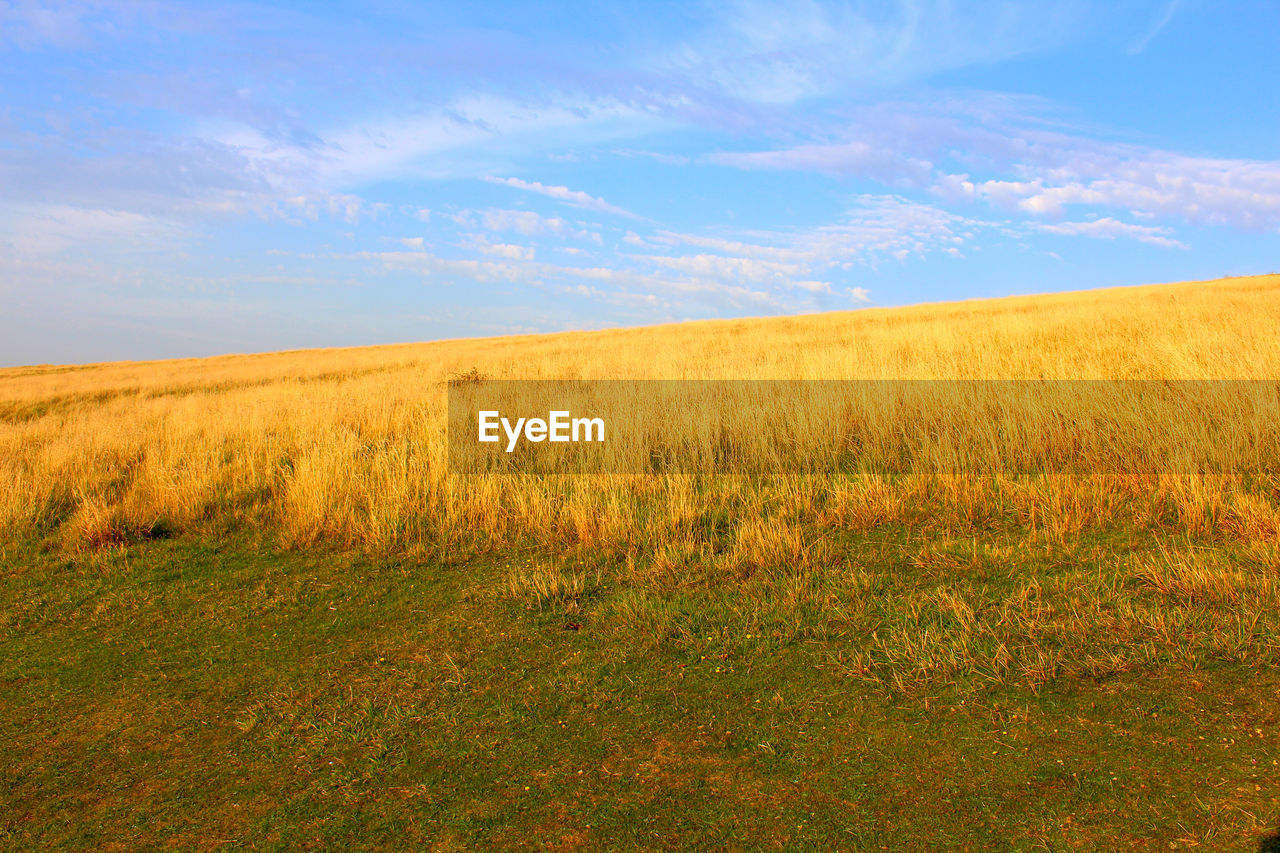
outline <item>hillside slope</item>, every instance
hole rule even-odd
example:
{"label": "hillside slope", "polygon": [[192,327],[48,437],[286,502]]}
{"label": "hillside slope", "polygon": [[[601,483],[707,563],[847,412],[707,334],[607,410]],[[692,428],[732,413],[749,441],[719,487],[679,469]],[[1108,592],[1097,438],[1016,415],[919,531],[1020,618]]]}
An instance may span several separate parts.
{"label": "hillside slope", "polygon": [[0,848],[530,849],[1256,849],[1279,824],[1280,484],[1273,474],[1150,472],[696,476],[456,477],[445,470],[445,399],[450,376],[474,370],[489,377],[846,378],[1280,378],[1280,276],[777,319],[145,363],[0,371],[0,744]]}
{"label": "hillside slope", "polygon": [[493,494],[449,494],[443,464],[445,382],[449,376],[474,369],[495,378],[1277,378],[1280,371],[1280,276],[1263,277],[783,318],[705,322],[622,330],[170,361],[0,370],[0,528],[12,536],[45,536],[60,529],[71,542],[101,542],[143,534],[157,524],[170,532],[217,520],[279,528],[285,541],[304,543],[323,538],[377,548],[446,541],[479,528],[500,539],[507,527],[555,529],[572,524],[576,541],[608,540],[621,520],[616,502],[578,498],[547,503],[532,485],[521,518],[492,517]]}

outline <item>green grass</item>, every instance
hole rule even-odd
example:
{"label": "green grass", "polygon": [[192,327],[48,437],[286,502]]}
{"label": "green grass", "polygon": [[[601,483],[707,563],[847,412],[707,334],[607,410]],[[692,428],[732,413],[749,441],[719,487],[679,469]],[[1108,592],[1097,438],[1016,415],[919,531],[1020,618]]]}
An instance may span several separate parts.
{"label": "green grass", "polygon": [[[1042,625],[1005,620],[1009,601],[1035,577],[1049,609],[1079,606],[1160,605],[1189,631],[1238,618],[1241,603],[1161,600],[1124,573],[1122,555],[1156,546],[1119,535],[1014,552],[1015,532],[926,543],[902,531],[880,530],[833,544],[838,559],[822,574],[760,569],[729,585],[690,568],[658,583],[582,554],[564,555],[554,570],[574,582],[542,591],[508,581],[523,559],[370,558],[324,551],[280,552],[255,541],[175,539],[70,555],[10,544],[0,558],[0,845],[12,849],[613,849],[1088,850],[1169,849],[1256,850],[1280,823],[1280,672],[1214,640],[1161,643],[1145,636],[1061,636],[1047,615]],[[913,670],[911,635],[933,650],[964,647],[955,665]],[[1062,650],[1049,678],[1031,679],[1014,664],[1045,648]],[[979,630],[947,610],[918,603],[941,590],[971,604]],[[1274,623],[1258,620],[1240,650],[1263,655],[1274,643]],[[1248,569],[1247,555],[1224,555]]]}

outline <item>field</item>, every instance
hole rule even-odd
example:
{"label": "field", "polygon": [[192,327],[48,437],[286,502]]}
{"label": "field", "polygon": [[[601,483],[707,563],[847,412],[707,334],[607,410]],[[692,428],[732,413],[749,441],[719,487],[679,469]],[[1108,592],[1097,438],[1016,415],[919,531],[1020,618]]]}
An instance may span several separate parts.
{"label": "field", "polygon": [[941,849],[1280,850],[1280,481],[1275,476],[1100,470],[1082,474],[464,477],[446,472],[445,402],[450,379],[1280,379],[1280,275],[787,318],[177,361],[0,369],[0,846],[84,849]]}

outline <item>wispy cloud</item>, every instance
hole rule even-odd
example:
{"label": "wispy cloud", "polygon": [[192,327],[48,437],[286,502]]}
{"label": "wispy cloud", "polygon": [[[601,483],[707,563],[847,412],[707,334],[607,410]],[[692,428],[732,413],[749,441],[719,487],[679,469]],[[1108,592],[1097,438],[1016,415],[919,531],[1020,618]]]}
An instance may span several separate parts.
{"label": "wispy cloud", "polygon": [[1061,216],[1067,208],[1122,209],[1148,215],[1179,218],[1187,222],[1229,226],[1258,231],[1280,231],[1280,161],[1255,161],[1203,158],[1132,146],[1108,145],[1059,138],[1054,144],[1040,147],[1033,158],[1008,164],[1010,171],[1021,179],[973,181],[966,175],[941,174],[935,187],[940,195],[979,198],[1036,215]]}
{"label": "wispy cloud", "polygon": [[855,174],[891,185],[918,186],[927,184],[933,173],[932,164],[926,160],[904,155],[897,151],[861,139],[831,144],[807,144],[784,150],[734,153],[719,153],[711,155],[711,162],[746,169],[787,169],[815,171],[833,175]]}
{"label": "wispy cloud", "polygon": [[[1103,142],[1083,135],[1036,127],[1031,118],[1010,113],[980,126],[962,117],[921,117],[917,107],[903,106],[886,120],[884,111],[876,111],[877,127],[856,123],[850,130],[861,137],[838,142],[808,143],[779,150],[712,155],[716,163],[747,169],[788,169],[862,178],[905,188],[929,188],[937,198],[954,203],[983,201],[1034,216],[1060,216],[1073,207],[1096,210],[1115,209],[1194,222],[1264,231],[1280,231],[1280,160],[1251,160],[1203,157],[1125,143]],[[988,174],[984,177],[947,170],[946,161],[965,163]]]}
{"label": "wispy cloud", "polygon": [[961,216],[932,205],[916,202],[899,196],[865,194],[857,197],[839,221],[810,228],[790,231],[754,231],[743,234],[737,239],[659,230],[652,238],[658,242],[689,245],[718,252],[730,257],[758,259],[771,263],[776,272],[808,273],[817,270],[833,268],[873,267],[888,260],[902,261],[912,256],[922,257],[936,253],[951,253],[977,238],[979,232],[997,230],[1006,226],[1001,223]]}
{"label": "wispy cloud", "polygon": [[684,303],[684,310],[688,310],[687,300],[691,300],[723,308],[753,307],[757,310],[784,311],[790,306],[768,290],[724,282],[714,278],[696,275],[662,275],[614,266],[574,266],[546,263],[523,257],[504,261],[486,261],[445,258],[429,252],[359,252],[354,258],[374,263],[387,270],[399,269],[413,271],[431,280],[438,278],[488,282],[529,283],[541,287],[557,283],[588,282],[611,289],[594,291],[607,298],[621,297],[651,299],[670,308]]}
{"label": "wispy cloud", "polygon": [[[9,305],[115,304],[135,290],[151,318],[173,318],[185,304],[239,342],[238,308],[214,311],[188,294],[222,294],[229,305],[297,314],[343,339],[357,301],[367,328],[418,334],[403,318],[430,314],[471,330],[541,322],[544,328],[826,308],[967,295],[981,263],[984,293],[1064,284],[1065,268],[1118,284],[1109,240],[1145,244],[1137,256],[1164,277],[1240,270],[1280,251],[1280,164],[1239,94],[1280,73],[1270,50],[1257,53],[1256,9],[1161,0],[888,0],[717,0],[711,3],[628,5],[564,17],[512,4],[502,14],[458,3],[447,18],[415,4],[367,4],[358,11],[231,2],[204,7],[147,0],[0,1],[0,261],[0,287]],[[1176,90],[1187,114],[1123,109],[1092,92],[1128,67],[1146,69],[1130,83]],[[1207,75],[1168,33],[1209,17],[1242,58]],[[363,288],[362,299],[326,302],[301,294],[308,284]],[[1057,72],[1076,60],[1099,63],[1098,77]],[[463,315],[494,312],[498,300],[510,314],[486,326]],[[1039,266],[1048,242],[1065,264]],[[955,79],[983,80],[984,92],[954,87]]]}
{"label": "wispy cloud", "polygon": [[1036,224],[1036,228],[1045,232],[1062,235],[1091,237],[1101,239],[1129,238],[1161,247],[1187,249],[1186,244],[1169,236],[1170,229],[1126,223],[1108,217],[1095,220]]}
{"label": "wispy cloud", "polygon": [[486,255],[518,261],[532,261],[535,256],[535,249],[531,247],[509,243],[500,243],[491,241],[483,235],[473,234],[467,236],[467,245]]}
{"label": "wispy cloud", "polygon": [[1155,17],[1148,28],[1129,46],[1128,51],[1129,55],[1137,55],[1143,52],[1146,48],[1168,25],[1172,20],[1179,6],[1179,0],[1168,0],[1164,7]]}
{"label": "wispy cloud", "polygon": [[514,231],[527,236],[533,236],[543,234],[562,234],[569,230],[568,222],[559,217],[547,217],[531,211],[492,208],[479,212],[479,218],[484,227],[492,231]]}
{"label": "wispy cloud", "polygon": [[56,204],[14,204],[0,206],[0,245],[7,244],[9,252],[22,256],[67,256],[76,254],[100,257],[105,253],[114,254],[152,250],[184,243],[192,237],[191,232],[179,223],[162,217],[152,216],[126,210],[90,208]]}
{"label": "wispy cloud", "polygon": [[919,79],[950,69],[1001,60],[1070,40],[1093,19],[1106,16],[1107,5],[1070,0],[1045,0],[1035,3],[987,3],[974,0],[920,0],[874,4],[769,0],[738,0],[706,7],[714,10],[696,39],[679,41],[673,48],[660,52],[648,67],[712,91],[763,104],[784,104],[841,93],[862,92]]}
{"label": "wispy cloud", "polygon": [[643,219],[637,214],[607,202],[602,199],[581,191],[572,190],[563,186],[547,185],[534,181],[527,181],[512,177],[487,177],[486,181],[546,196],[580,208],[632,219]]}
{"label": "wispy cloud", "polygon": [[[420,240],[407,241],[411,252],[364,252],[350,256],[385,270],[411,271],[433,284],[472,281],[562,288],[564,292],[621,304],[659,306],[671,316],[687,316],[703,306],[719,311],[746,309],[771,313],[865,304],[871,299],[867,279],[881,265],[934,255],[954,255],[984,233],[1003,225],[951,214],[934,206],[895,196],[864,195],[855,197],[838,221],[806,228],[783,230],[742,229],[711,234],[655,228],[643,238],[631,230],[596,250],[598,263],[581,265],[549,263],[533,247],[492,240],[478,233],[463,233],[453,246],[481,257],[448,257],[426,250]],[[519,211],[493,209],[486,211],[465,211],[453,217],[463,230],[483,221],[527,232],[527,236],[572,239],[570,229],[548,228],[543,219],[515,216]]]}

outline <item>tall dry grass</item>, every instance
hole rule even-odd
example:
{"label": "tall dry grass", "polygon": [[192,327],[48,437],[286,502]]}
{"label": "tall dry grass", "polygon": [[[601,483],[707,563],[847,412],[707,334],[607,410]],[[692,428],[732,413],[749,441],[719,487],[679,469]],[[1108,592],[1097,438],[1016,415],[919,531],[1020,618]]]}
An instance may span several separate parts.
{"label": "tall dry grass", "polygon": [[[775,319],[706,322],[648,328],[159,362],[0,370],[0,538],[74,549],[169,535],[255,534],[284,547],[334,546],[409,557],[483,558],[507,569],[495,592],[533,607],[572,606],[604,583],[615,587],[610,619],[632,635],[696,644],[708,629],[779,641],[831,638],[830,664],[854,676],[899,686],[966,675],[1040,683],[1066,673],[1101,674],[1144,663],[1214,659],[1280,663],[1280,486],[1273,479],[1149,472],[1141,475],[835,476],[789,474],[763,478],[670,476],[450,477],[446,470],[446,393],[449,376],[474,370],[497,378],[706,379],[1278,379],[1280,371],[1280,275],[1218,281]],[[699,610],[680,603],[688,590],[705,596]]]}
{"label": "tall dry grass", "polygon": [[1031,487],[1011,482],[810,482],[788,477],[769,484],[691,483],[683,477],[525,481],[518,490],[501,480],[450,480],[444,468],[446,378],[474,368],[500,378],[1280,378],[1280,277],[1265,277],[774,319],[706,322],[636,329],[159,362],[0,371],[0,528],[8,538],[54,537],[73,546],[204,529],[249,528],[276,531],[285,544],[303,546],[322,541],[380,551],[402,548],[495,548],[531,538],[552,545],[585,545],[617,553],[691,553],[727,533],[706,519],[731,516],[735,552],[788,560],[776,533],[752,532],[762,517],[789,523],[885,523],[904,520],[921,501],[965,504],[974,515],[999,505],[1050,536],[1123,514],[1209,533],[1274,538],[1277,518],[1273,496],[1179,478],[1096,487],[1078,479]]}

